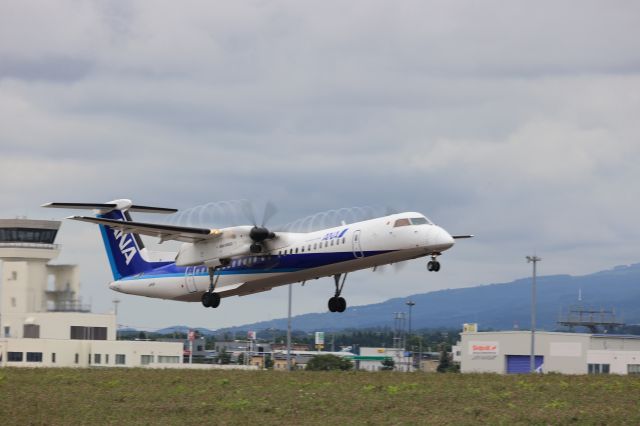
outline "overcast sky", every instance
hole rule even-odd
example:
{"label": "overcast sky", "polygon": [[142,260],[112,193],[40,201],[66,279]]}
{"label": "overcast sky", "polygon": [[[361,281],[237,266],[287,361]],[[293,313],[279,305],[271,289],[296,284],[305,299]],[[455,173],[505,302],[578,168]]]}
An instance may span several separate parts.
{"label": "overcast sky", "polygon": [[[255,201],[257,211],[270,199],[280,208],[274,222],[283,223],[324,210],[369,205],[420,211],[452,233],[476,233],[475,240],[461,241],[441,258],[442,271],[427,273],[425,260],[412,261],[402,271],[360,272],[350,275],[344,294],[351,306],[440,289],[507,281],[530,274],[524,256],[535,252],[544,259],[539,268],[541,274],[581,274],[639,261],[640,173],[640,25],[640,3],[633,1],[315,1],[0,1],[0,217],[61,218],[74,212],[39,209],[45,201],[101,202],[125,197],[141,204],[186,208],[214,201],[247,198]],[[115,294],[106,288],[111,276],[97,227],[65,220],[57,241],[64,245],[59,262],[80,264],[84,297],[98,313],[110,310],[115,297],[121,298],[119,324],[150,328],[179,324],[214,328],[286,316],[286,288],[248,297],[224,299],[218,310],[182,303]],[[331,278],[294,286],[294,314],[326,311],[326,299],[333,294]]]}

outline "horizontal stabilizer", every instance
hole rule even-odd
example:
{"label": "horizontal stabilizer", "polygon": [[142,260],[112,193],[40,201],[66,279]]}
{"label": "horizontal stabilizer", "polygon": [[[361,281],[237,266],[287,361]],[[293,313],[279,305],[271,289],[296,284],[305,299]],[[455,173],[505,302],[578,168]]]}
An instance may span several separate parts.
{"label": "horizontal stabilizer", "polygon": [[137,222],[116,220],[115,219],[101,218],[82,216],[72,216],[67,218],[69,219],[93,223],[106,226],[123,231],[125,233],[131,233],[145,235],[160,238],[161,241],[172,240],[187,242],[195,242],[218,237],[221,235],[221,231],[202,228],[198,228]]}
{"label": "horizontal stabilizer", "polygon": [[452,238],[455,239],[463,239],[472,238],[475,236],[473,235],[453,235]]}
{"label": "horizontal stabilizer", "polygon": [[104,213],[115,210],[130,211],[135,212],[169,214],[175,213],[179,210],[173,208],[155,207],[131,204],[129,200],[116,200],[116,202],[104,203],[69,203],[53,202],[44,204],[40,207],[53,208],[73,209],[94,210],[98,210]]}
{"label": "horizontal stabilizer", "polygon": [[41,207],[50,208],[78,209],[89,210],[89,209],[104,210],[112,210],[117,208],[117,204],[113,203],[68,203],[52,202],[41,205]]}
{"label": "horizontal stabilizer", "polygon": [[134,204],[128,209],[129,211],[147,213],[151,213],[170,214],[178,212],[178,209],[170,208],[156,207],[136,205]]}

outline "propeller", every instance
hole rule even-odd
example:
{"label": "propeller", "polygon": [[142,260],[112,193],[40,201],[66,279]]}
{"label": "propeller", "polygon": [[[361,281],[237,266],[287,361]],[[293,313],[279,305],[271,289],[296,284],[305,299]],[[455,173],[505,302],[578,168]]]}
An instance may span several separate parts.
{"label": "propeller", "polygon": [[266,203],[263,214],[263,217],[260,225],[258,226],[251,202],[247,201],[241,205],[241,207],[243,212],[248,221],[253,224],[253,228],[250,231],[249,236],[253,242],[250,247],[250,251],[253,253],[261,253],[264,249],[264,241],[276,238],[276,234],[267,228],[266,224],[277,212],[276,206],[270,201]]}

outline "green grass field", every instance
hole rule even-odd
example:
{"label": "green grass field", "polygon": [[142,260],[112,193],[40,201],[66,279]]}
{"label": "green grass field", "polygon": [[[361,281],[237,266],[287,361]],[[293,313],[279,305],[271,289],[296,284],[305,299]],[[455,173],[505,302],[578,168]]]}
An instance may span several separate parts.
{"label": "green grass field", "polygon": [[571,376],[554,375],[534,376],[522,375],[514,376],[406,373],[330,372],[210,371],[125,369],[32,369],[0,368],[0,424],[65,424],[306,424],[636,424],[640,424],[640,378],[628,376]]}

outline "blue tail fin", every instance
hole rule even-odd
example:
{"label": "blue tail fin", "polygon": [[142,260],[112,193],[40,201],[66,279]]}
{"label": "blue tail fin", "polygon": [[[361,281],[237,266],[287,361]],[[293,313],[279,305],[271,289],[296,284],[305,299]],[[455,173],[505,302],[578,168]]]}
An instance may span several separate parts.
{"label": "blue tail fin", "polygon": [[[144,246],[140,238],[137,234],[126,234],[119,230],[100,225],[100,229],[114,278],[115,281],[125,277],[138,274],[152,269],[161,265],[156,262],[149,262],[142,257],[141,252]],[[99,216],[99,217],[124,221],[131,221],[129,214],[120,210],[113,210],[110,212]]]}

